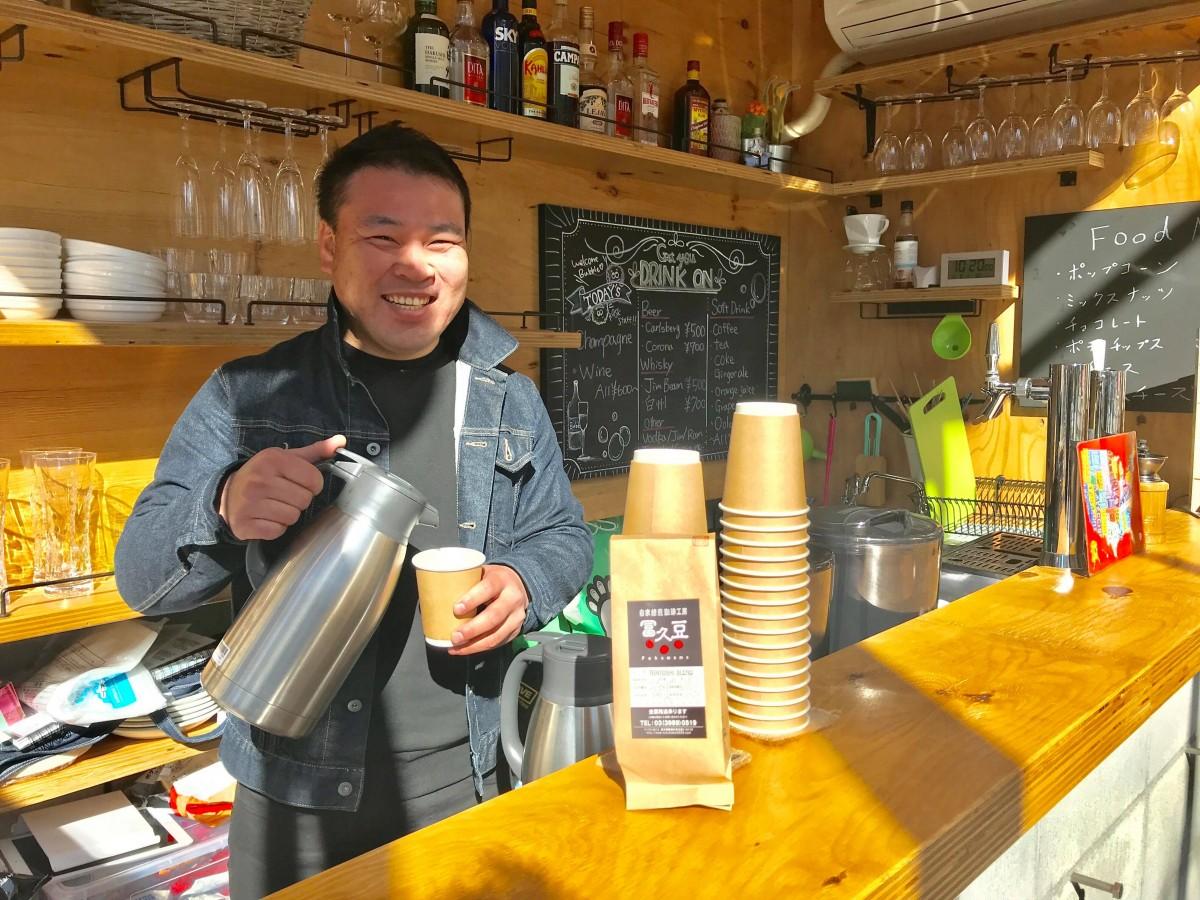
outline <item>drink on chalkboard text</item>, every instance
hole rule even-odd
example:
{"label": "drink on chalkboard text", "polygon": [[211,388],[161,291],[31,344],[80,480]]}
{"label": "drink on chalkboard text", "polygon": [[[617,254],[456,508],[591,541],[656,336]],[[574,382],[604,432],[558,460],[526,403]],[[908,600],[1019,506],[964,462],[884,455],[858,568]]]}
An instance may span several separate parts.
{"label": "drink on chalkboard text", "polygon": [[608,134],[622,138],[629,139],[633,137],[634,94],[633,84],[626,70],[623,55],[624,38],[622,21],[611,21],[608,28],[609,61],[604,78],[607,88]]}
{"label": "drink on chalkboard text", "polygon": [[416,0],[416,11],[403,38],[409,67],[405,73],[405,86],[418,91],[445,97],[450,97],[449,78],[449,29],[437,15],[437,0]]}
{"label": "drink on chalkboard text", "polygon": [[676,149],[693,154],[703,156],[709,155],[710,145],[710,130],[711,102],[709,93],[700,83],[700,64],[698,60],[689,60],[687,64],[687,83],[677,91],[675,106],[675,137]]}
{"label": "drink on chalkboard text", "polygon": [[520,112],[521,80],[522,70],[517,18],[509,11],[508,0],[493,0],[493,9],[484,16],[482,29],[489,48],[489,85],[492,92],[488,101],[491,107],[505,112],[516,113]]}
{"label": "drink on chalkboard text", "polygon": [[567,444],[568,450],[581,450],[582,446],[583,431],[580,422],[580,408],[579,385],[578,380],[573,380],[573,393],[567,404]]}
{"label": "drink on chalkboard text", "polygon": [[894,244],[894,269],[895,288],[914,288],[914,270],[918,263],[918,242],[913,219],[913,201],[907,200],[901,203],[901,216]]}
{"label": "drink on chalkboard text", "polygon": [[549,120],[572,127],[577,127],[580,83],[580,53],[579,38],[568,18],[567,0],[555,0],[554,17],[547,33],[549,68],[548,92]]}
{"label": "drink on chalkboard text", "polygon": [[597,51],[594,41],[594,13],[591,6],[583,6],[580,11],[580,26],[579,33],[580,49],[579,128],[586,131],[603,134],[606,130],[607,106],[607,87],[596,71]]}
{"label": "drink on chalkboard text", "polygon": [[476,106],[487,106],[489,48],[476,26],[472,0],[459,0],[457,23],[450,40],[451,67],[451,98]]}
{"label": "drink on chalkboard text", "polygon": [[542,119],[547,117],[548,56],[545,37],[537,16],[537,0],[523,0],[522,17],[519,28],[520,48],[522,60],[521,87],[521,111],[523,116]]}

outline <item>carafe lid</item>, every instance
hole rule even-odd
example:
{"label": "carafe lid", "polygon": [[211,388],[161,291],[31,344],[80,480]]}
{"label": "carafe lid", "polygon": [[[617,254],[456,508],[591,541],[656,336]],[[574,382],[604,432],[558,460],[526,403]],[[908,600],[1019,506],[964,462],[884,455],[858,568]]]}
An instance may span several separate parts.
{"label": "carafe lid", "polygon": [[339,459],[321,465],[347,483],[335,502],[338,508],[348,515],[370,521],[380,532],[402,544],[406,544],[412,528],[417,524],[436,526],[438,522],[438,512],[415,487],[403,478],[384,469],[366,458],[342,448],[338,453]]}
{"label": "carafe lid", "polygon": [[570,634],[548,641],[543,652],[543,676],[539,694],[558,705],[579,707],[596,706],[612,703],[612,678],[611,639],[598,635]]}
{"label": "carafe lid", "polygon": [[942,528],[930,518],[902,509],[889,509],[852,505],[814,508],[810,514],[810,533],[815,542],[836,550],[867,545],[917,545],[941,540]]}

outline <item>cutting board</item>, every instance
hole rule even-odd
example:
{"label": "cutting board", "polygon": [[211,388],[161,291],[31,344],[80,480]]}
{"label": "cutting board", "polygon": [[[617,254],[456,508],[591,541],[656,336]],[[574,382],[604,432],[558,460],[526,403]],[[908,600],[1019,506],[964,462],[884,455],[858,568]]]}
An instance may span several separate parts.
{"label": "cutting board", "polygon": [[[929,497],[955,498],[970,501],[975,499],[975,478],[965,426],[960,408],[955,379],[950,377],[911,405],[910,416],[924,477],[926,491]],[[933,518],[944,527],[954,524],[954,520],[966,518],[973,510],[974,503],[955,505],[954,510],[936,502],[933,506]]]}

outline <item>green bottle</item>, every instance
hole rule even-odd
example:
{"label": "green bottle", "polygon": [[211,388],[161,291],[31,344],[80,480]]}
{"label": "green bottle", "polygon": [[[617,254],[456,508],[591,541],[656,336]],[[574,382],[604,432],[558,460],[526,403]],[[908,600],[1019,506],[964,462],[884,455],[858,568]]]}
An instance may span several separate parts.
{"label": "green bottle", "polygon": [[408,63],[405,73],[405,86],[422,92],[445,97],[451,96],[448,82],[450,71],[449,43],[450,35],[447,25],[437,16],[437,0],[417,0],[415,13],[403,37],[405,56]]}

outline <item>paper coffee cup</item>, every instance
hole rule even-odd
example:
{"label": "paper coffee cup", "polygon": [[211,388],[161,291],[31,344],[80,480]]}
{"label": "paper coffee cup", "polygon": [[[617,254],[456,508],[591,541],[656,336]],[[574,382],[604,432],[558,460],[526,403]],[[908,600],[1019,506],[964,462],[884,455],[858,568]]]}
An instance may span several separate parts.
{"label": "paper coffee cup", "polygon": [[446,547],[422,551],[411,558],[416,575],[422,622],[426,643],[432,646],[446,648],[451,646],[453,632],[463,623],[470,620],[474,614],[458,618],[453,611],[454,605],[467,591],[482,579],[485,556],[479,551],[458,547]]}
{"label": "paper coffee cup", "polygon": [[786,579],[789,584],[809,576],[809,567],[805,560],[795,561],[763,560],[740,560],[728,559],[722,554],[719,564],[720,572],[728,577],[753,583],[755,579],[770,578]]}
{"label": "paper coffee cup", "polygon": [[744,548],[736,544],[722,544],[719,548],[720,558],[736,565],[742,562],[759,563],[799,563],[807,560],[809,556],[809,551],[805,545],[793,548],[774,548],[777,552],[757,552],[756,548]]}
{"label": "paper coffee cup", "polygon": [[784,688],[809,684],[811,660],[806,657],[790,667],[753,663],[749,666],[727,658],[725,665],[726,678],[735,680],[741,684],[754,686],[763,689]]}
{"label": "paper coffee cup", "polygon": [[797,407],[793,403],[743,402],[737,404],[733,418],[722,503],[729,507],[743,510],[788,512],[807,508],[800,421]]}
{"label": "paper coffee cup", "polygon": [[766,666],[766,671],[777,670],[790,670],[795,668],[802,662],[811,658],[810,645],[806,643],[799,646],[786,649],[777,649],[749,646],[733,646],[726,636],[725,641],[726,659],[738,667],[747,669],[752,672],[762,672]]}
{"label": "paper coffee cup", "polygon": [[777,529],[790,528],[794,529],[809,528],[809,507],[793,511],[783,512],[774,512],[734,509],[720,502],[718,506],[722,514],[722,521],[734,528],[741,527],[763,527]]}
{"label": "paper coffee cup", "polygon": [[626,535],[693,535],[708,533],[703,476],[699,453],[693,450],[658,448],[643,448],[635,451],[630,468],[622,533]]}
{"label": "paper coffee cup", "polygon": [[[808,716],[804,716],[794,721],[790,727],[779,727],[772,725],[765,727],[754,727],[745,720],[730,716],[730,728],[735,732],[750,737],[766,741],[773,742],[800,736],[808,730],[810,720]],[[762,725],[767,723],[755,723],[755,725]]]}
{"label": "paper coffee cup", "polygon": [[785,520],[756,519],[751,521],[747,518],[745,524],[737,524],[724,515],[718,519],[723,534],[729,534],[734,541],[741,539],[775,544],[805,542],[809,537],[807,524],[799,525],[790,524]]}
{"label": "paper coffee cup", "polygon": [[735,715],[741,718],[758,722],[774,723],[784,720],[789,720],[808,715],[811,708],[810,701],[806,700],[793,702],[785,705],[768,707],[735,702],[732,697],[728,697],[728,706],[730,715]]}
{"label": "paper coffee cup", "polygon": [[721,573],[718,578],[723,589],[739,591],[750,593],[775,593],[789,595],[797,591],[807,588],[809,581],[809,575],[782,577],[763,576],[759,577],[742,575],[734,577]]}
{"label": "paper coffee cup", "polygon": [[785,658],[810,653],[811,641],[811,634],[808,628],[786,633],[766,634],[734,630],[728,626],[723,626],[723,642],[727,651],[755,658],[775,659],[782,654]]}
{"label": "paper coffee cup", "polygon": [[807,612],[780,616],[767,616],[756,614],[746,614],[738,611],[722,602],[722,621],[732,628],[739,631],[760,631],[764,632],[781,631],[792,631],[811,627],[811,620]]}
{"label": "paper coffee cup", "polygon": [[806,613],[810,595],[808,588],[796,591],[775,593],[765,592],[750,592],[727,588],[723,586],[720,590],[721,601],[737,611],[779,615],[797,615]]}
{"label": "paper coffee cup", "polygon": [[[770,705],[776,702],[784,703],[810,699],[811,693],[810,677],[806,674],[797,679],[795,685],[773,686],[770,679],[756,679],[750,675],[745,681],[729,676],[726,679],[727,697],[736,694],[749,702],[756,702],[762,705]],[[770,686],[755,686],[751,681],[763,682]]]}

